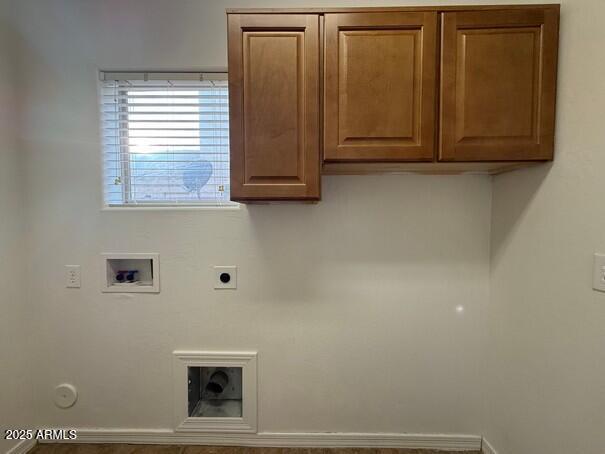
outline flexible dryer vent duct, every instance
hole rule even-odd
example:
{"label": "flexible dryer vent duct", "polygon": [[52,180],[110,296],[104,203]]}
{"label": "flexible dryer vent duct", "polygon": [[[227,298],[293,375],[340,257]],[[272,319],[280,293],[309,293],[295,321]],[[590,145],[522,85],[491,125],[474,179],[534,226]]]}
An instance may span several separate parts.
{"label": "flexible dryer vent duct", "polygon": [[206,390],[215,394],[219,394],[223,392],[229,382],[229,377],[225,372],[221,370],[217,370],[211,375],[208,383],[206,386]]}

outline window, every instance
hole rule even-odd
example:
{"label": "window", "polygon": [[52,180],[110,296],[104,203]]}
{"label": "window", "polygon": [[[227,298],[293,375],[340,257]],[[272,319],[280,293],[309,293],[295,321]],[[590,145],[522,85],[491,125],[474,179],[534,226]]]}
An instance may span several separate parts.
{"label": "window", "polygon": [[112,73],[102,72],[101,108],[104,178],[104,197],[106,206],[164,206],[185,205],[222,206],[237,205],[229,201],[229,138],[227,73]]}

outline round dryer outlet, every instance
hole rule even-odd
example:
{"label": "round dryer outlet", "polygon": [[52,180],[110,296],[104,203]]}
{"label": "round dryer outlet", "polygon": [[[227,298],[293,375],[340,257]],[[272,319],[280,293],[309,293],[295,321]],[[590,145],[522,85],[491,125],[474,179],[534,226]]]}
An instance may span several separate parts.
{"label": "round dryer outlet", "polygon": [[65,383],[59,385],[55,388],[54,401],[57,406],[61,408],[68,408],[72,407],[75,403],[77,399],[77,392],[76,387],[70,384]]}

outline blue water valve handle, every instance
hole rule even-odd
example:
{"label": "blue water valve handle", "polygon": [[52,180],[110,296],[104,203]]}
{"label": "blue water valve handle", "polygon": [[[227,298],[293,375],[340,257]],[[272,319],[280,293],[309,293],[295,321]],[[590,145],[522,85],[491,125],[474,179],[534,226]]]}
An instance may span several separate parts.
{"label": "blue water valve handle", "polygon": [[121,270],[117,272],[116,277],[116,281],[121,283],[126,282],[134,282],[135,280],[135,276],[138,272],[138,270]]}

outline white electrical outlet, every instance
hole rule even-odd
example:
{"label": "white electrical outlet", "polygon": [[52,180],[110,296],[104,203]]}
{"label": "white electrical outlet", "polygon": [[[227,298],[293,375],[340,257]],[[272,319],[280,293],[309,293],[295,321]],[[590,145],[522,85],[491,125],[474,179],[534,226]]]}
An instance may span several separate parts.
{"label": "white electrical outlet", "polygon": [[81,288],[81,280],[80,265],[65,265],[66,277],[66,288]]}
{"label": "white electrical outlet", "polygon": [[214,288],[217,289],[237,289],[237,266],[215,266],[214,269],[215,273]]}
{"label": "white electrical outlet", "polygon": [[605,292],[605,254],[594,253],[593,279],[593,289],[600,291]]}

